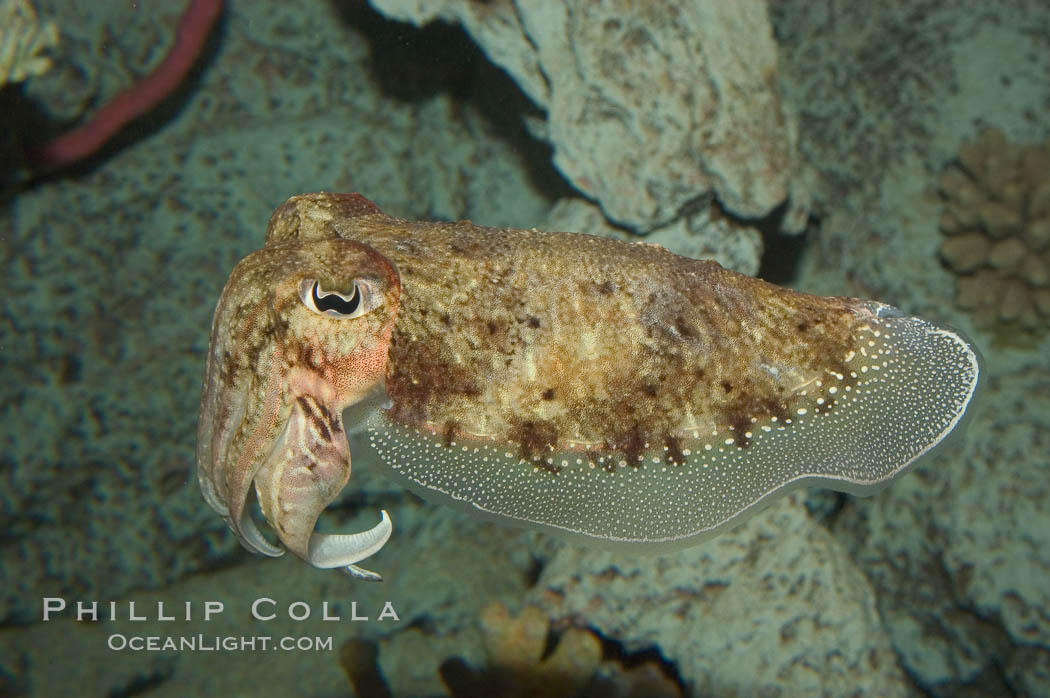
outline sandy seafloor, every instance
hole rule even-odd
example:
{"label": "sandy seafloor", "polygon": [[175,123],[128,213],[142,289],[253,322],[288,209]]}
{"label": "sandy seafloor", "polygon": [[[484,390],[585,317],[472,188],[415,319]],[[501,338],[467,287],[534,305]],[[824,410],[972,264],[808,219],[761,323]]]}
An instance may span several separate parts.
{"label": "sandy seafloor", "polygon": [[[0,696],[350,695],[336,651],[114,651],[107,647],[110,636],[285,636],[367,640],[394,695],[443,695],[437,667],[455,656],[478,668],[499,652],[479,629],[483,608],[498,601],[515,613],[532,604],[551,620],[552,643],[573,625],[603,639],[606,663],[566,662],[628,686],[625,667],[653,662],[683,695],[1041,696],[1050,692],[1050,335],[987,329],[954,305],[954,277],[939,258],[937,174],[986,126],[998,127],[1012,143],[1034,143],[1050,135],[1050,8],[1045,3],[774,1],[769,8],[780,52],[779,90],[799,114],[799,153],[824,183],[803,237],[767,233],[763,269],[795,288],[815,293],[875,298],[964,330],[984,352],[984,390],[964,434],[872,499],[793,495],[723,537],[668,556],[638,557],[576,547],[542,534],[484,522],[416,498],[379,472],[357,471],[329,516],[338,528],[358,531],[386,507],[396,522],[394,538],[368,565],[384,574],[383,584],[361,584],[289,559],[259,559],[242,550],[202,500],[192,470],[200,384],[213,305],[234,262],[261,246],[268,214],[292,193],[360,190],[393,215],[542,229],[556,201],[578,195],[551,164],[551,151],[522,125],[544,117],[459,29],[390,23],[364,3],[232,1],[204,62],[181,92],[90,162],[10,189],[0,209],[3,313],[0,317],[0,474]],[[4,98],[34,105],[56,122],[80,115],[145,72],[162,55],[182,3],[73,3],[39,0],[37,8],[63,31],[56,69]],[[119,602],[123,617],[131,600],[153,620],[80,623],[65,617],[41,623],[43,597]],[[252,620],[251,601],[274,598],[278,619]],[[157,602],[178,614],[191,601],[192,620],[157,622]],[[307,601],[313,615],[297,623],[283,611],[291,601]],[[590,674],[544,684],[569,696]],[[201,617],[204,601],[224,601],[226,611],[207,623]],[[388,600],[401,620],[377,619]],[[324,601],[342,621],[321,621]],[[368,621],[351,621],[351,601]]]}

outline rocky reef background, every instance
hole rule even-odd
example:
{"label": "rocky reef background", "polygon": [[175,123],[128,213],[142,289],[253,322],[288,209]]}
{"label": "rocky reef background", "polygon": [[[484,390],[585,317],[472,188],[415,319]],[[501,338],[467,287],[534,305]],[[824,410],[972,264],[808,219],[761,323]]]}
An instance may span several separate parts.
{"label": "rocky reef background", "polygon": [[[1044,141],[1050,134],[1050,8],[1036,0],[1005,3],[825,0],[628,2],[424,0],[231,2],[200,66],[184,87],[89,163],[32,179],[13,156],[3,165],[0,472],[0,695],[133,695],[342,695],[350,690],[344,670],[356,665],[358,691],[437,696],[455,688],[438,669],[451,658],[477,670],[506,650],[508,636],[546,637],[550,657],[518,668],[539,673],[536,685],[583,691],[593,676],[618,677],[646,664],[686,695],[1049,695],[1050,687],[1050,342],[1045,315],[1023,323],[1001,295],[1036,272],[990,253],[999,240],[1022,239],[1028,259],[1048,254],[1031,215],[1045,172],[994,165],[994,152]],[[986,377],[976,412],[955,442],[873,499],[795,494],[721,538],[669,556],[632,557],[575,547],[542,535],[485,523],[419,501],[376,472],[357,471],[331,519],[359,529],[380,505],[392,512],[396,533],[374,564],[388,581],[366,586],[286,560],[259,560],[242,551],[201,498],[191,472],[199,391],[211,311],[232,264],[260,245],[269,213],[292,193],[359,190],[393,215],[636,236],[816,293],[876,298],[967,331],[984,352]],[[0,39],[25,68],[5,68],[4,119],[24,145],[91,111],[157,63],[170,41],[182,4],[34,1],[39,20]],[[340,665],[340,653],[138,653],[107,650],[109,633],[193,634],[327,635],[371,649]],[[42,596],[139,602],[140,608],[222,598],[228,611],[210,623],[40,623]],[[316,602],[312,620],[251,622],[246,605],[262,596]],[[956,287],[979,268],[1001,275],[966,303]],[[989,128],[1001,138],[975,169],[969,150]],[[320,600],[333,602],[343,622],[318,621]],[[385,600],[395,603],[401,622],[373,620]],[[975,198],[945,171],[963,172],[984,194]],[[351,599],[372,622],[349,622]],[[0,4],[24,20],[24,2]],[[582,675],[549,682],[550,669]]]}

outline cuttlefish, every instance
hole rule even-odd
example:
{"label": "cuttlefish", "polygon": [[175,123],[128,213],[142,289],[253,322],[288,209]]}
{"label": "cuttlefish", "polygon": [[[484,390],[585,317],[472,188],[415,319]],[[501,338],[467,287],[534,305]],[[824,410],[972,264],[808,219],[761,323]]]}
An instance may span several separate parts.
{"label": "cuttlefish", "polygon": [[[348,482],[352,459],[378,462],[420,491],[484,515],[618,548],[665,550],[696,542],[736,524],[773,499],[800,485],[820,485],[859,495],[873,494],[953,432],[973,399],[980,371],[976,350],[961,334],[873,301],[795,292],[645,243],[631,243],[586,235],[483,227],[467,222],[411,222],[387,216],[360,194],[322,194],[295,196],[277,209],[269,223],[265,246],[236,265],[219,299],[212,328],[198,433],[197,467],[203,495],[249,549],[270,556],[288,550],[318,568],[341,568],[362,578],[378,577],[355,564],[381,549],[392,531],[387,511],[373,529],[349,535],[315,533],[317,518]],[[252,518],[252,498],[280,542],[271,542]]]}

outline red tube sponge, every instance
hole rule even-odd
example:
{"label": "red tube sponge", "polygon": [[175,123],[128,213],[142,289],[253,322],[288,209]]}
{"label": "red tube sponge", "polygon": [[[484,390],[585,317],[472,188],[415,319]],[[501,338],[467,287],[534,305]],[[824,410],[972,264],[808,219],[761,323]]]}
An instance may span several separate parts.
{"label": "red tube sponge", "polygon": [[94,153],[127,123],[154,107],[174,90],[183,80],[196,61],[223,7],[223,0],[190,0],[180,21],[172,48],[155,70],[131,87],[119,93],[97,111],[88,122],[54,139],[35,152],[33,159],[36,166],[47,169],[59,168],[78,161]]}

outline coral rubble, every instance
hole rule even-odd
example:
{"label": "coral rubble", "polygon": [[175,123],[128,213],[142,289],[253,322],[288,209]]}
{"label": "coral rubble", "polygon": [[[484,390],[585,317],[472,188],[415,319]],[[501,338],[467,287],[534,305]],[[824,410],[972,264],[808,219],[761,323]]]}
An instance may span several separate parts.
{"label": "coral rubble", "polygon": [[959,275],[956,287],[956,302],[960,308],[974,311],[983,324],[1017,324],[1026,329],[1047,328],[1050,324],[1050,139],[1039,144],[1021,145],[1008,142],[1001,131],[989,127],[974,141],[963,145],[955,163],[949,165],[939,178],[939,190],[946,204],[939,228],[947,237],[939,251],[949,268]]}
{"label": "coral rubble", "polygon": [[527,606],[515,618],[502,603],[493,602],[482,611],[481,626],[487,659],[485,670],[477,671],[453,659],[444,663],[441,668],[442,678],[454,696],[471,695],[538,696],[561,698],[596,696],[673,698],[681,696],[681,689],[652,662],[641,662],[629,668],[613,660],[603,660],[602,639],[589,630],[571,626],[562,632],[552,648],[547,647],[552,624],[540,607]]}
{"label": "coral rubble", "polygon": [[[545,612],[536,606],[527,606],[515,617],[501,602],[492,602],[482,611],[480,622],[486,660],[483,668],[475,669],[458,656],[445,660],[438,669],[442,680],[453,697],[490,696],[545,698],[682,698],[682,687],[666,675],[659,664],[646,655],[607,659],[602,639],[590,630],[572,626],[552,635],[551,623]],[[392,692],[378,668],[376,646],[366,641],[351,639],[341,647],[339,661],[356,695],[366,698],[387,698]]]}

